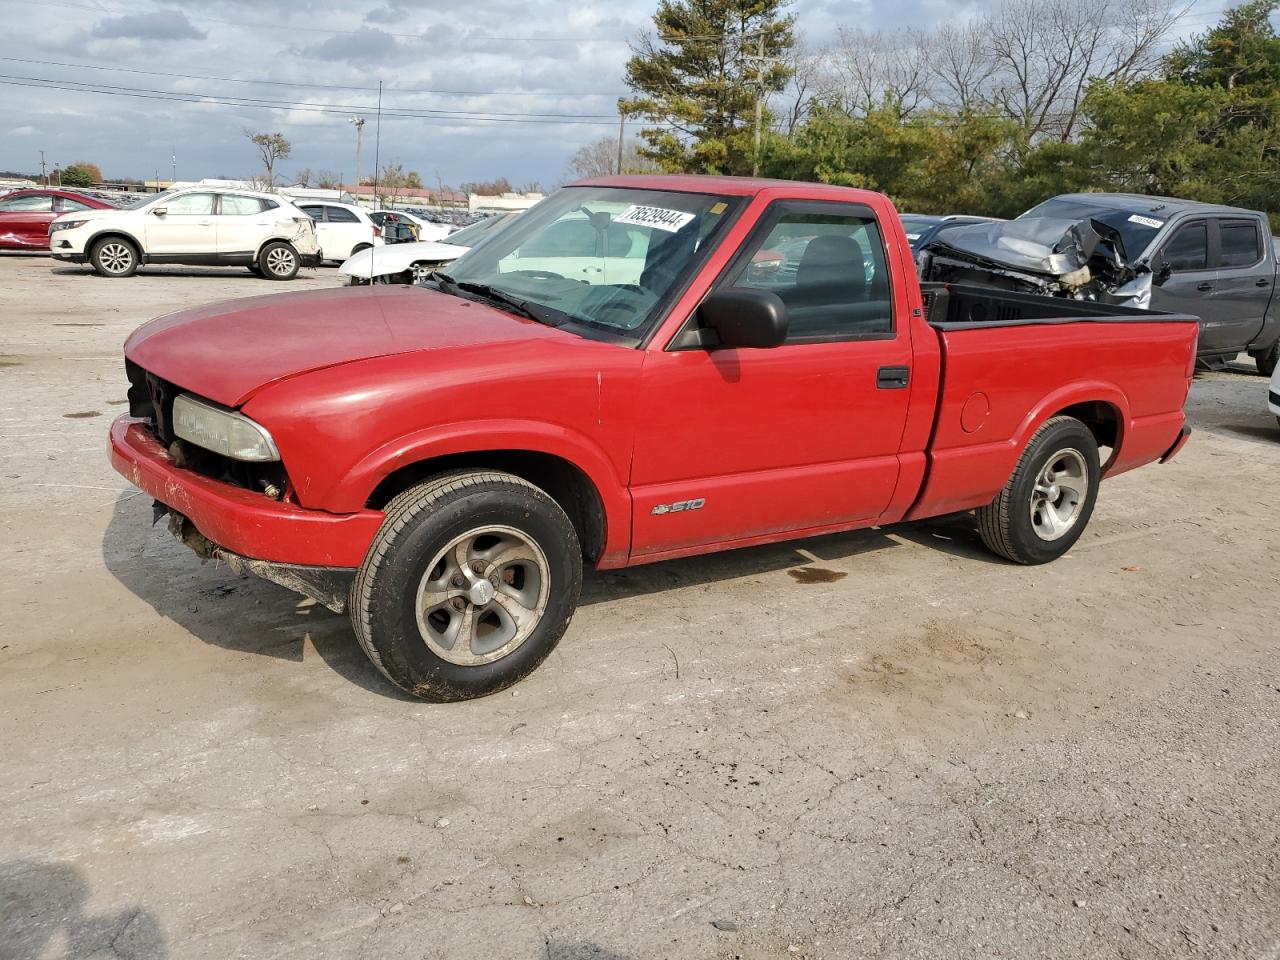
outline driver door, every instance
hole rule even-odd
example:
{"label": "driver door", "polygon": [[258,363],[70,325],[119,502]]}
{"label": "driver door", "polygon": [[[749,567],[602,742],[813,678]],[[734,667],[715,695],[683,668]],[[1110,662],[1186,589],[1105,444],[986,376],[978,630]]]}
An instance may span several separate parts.
{"label": "driver door", "polygon": [[757,287],[775,292],[788,307],[788,341],[774,348],[669,348],[647,354],[642,389],[648,414],[638,423],[632,472],[633,558],[658,559],[793,533],[829,529],[877,517],[888,508],[899,477],[899,451],[909,405],[912,351],[904,303],[895,304],[883,241],[873,211],[856,203],[773,203],[717,283],[717,287]]}
{"label": "driver door", "polygon": [[189,193],[165,199],[147,212],[144,230],[148,258],[162,258],[166,256],[207,257],[212,260],[216,254],[215,197],[214,193]]}

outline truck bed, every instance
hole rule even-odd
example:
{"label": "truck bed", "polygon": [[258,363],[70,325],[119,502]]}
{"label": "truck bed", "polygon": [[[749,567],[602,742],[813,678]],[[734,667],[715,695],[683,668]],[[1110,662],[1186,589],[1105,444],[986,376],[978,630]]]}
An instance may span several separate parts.
{"label": "truck bed", "polygon": [[1133,307],[1007,291],[986,287],[925,281],[921,286],[927,322],[937,329],[945,331],[1034,324],[1093,323],[1150,323],[1157,322],[1198,323],[1198,318],[1184,314],[1172,314]]}
{"label": "truck bed", "polygon": [[1159,458],[1177,443],[1184,425],[1183,407],[1193,372],[1198,325],[1196,317],[958,285],[923,284],[927,323],[936,332],[942,352],[937,412],[928,450],[928,469],[924,488],[908,519],[974,508],[989,502],[1009,478],[1033,429],[1047,417],[1064,411],[1097,426],[1106,475],[1113,475]]}

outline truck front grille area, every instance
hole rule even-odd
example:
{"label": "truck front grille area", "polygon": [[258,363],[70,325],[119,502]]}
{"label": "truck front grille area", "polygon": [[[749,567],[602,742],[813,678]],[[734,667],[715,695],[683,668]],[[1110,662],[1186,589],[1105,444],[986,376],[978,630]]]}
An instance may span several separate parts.
{"label": "truck front grille area", "polygon": [[126,359],[126,372],[129,382],[128,399],[131,416],[148,421],[151,432],[166,449],[175,465],[215,480],[266,495],[274,499],[283,499],[289,489],[287,475],[281,463],[253,463],[236,460],[201,448],[177,437],[173,431],[172,419],[174,400],[184,391]]}

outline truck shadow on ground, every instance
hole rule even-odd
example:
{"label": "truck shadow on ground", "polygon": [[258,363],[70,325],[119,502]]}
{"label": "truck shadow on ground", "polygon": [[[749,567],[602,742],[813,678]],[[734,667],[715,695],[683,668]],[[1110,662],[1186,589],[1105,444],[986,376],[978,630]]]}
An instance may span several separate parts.
{"label": "truck shadow on ground", "polygon": [[1186,407],[1188,422],[1193,429],[1230,437],[1271,444],[1280,444],[1280,425],[1267,407],[1269,378],[1259,375],[1252,361],[1232,361],[1225,370],[1212,374],[1197,372]]}
{"label": "truck shadow on ground", "polygon": [[136,958],[140,960],[163,960],[168,954],[165,939],[157,921],[148,911],[136,906],[101,914],[85,912],[91,891],[81,871],[69,864],[20,859],[0,863],[0,957],[31,958],[56,955],[69,957],[112,956]]}
{"label": "truck shadow on ground", "polygon": [[[151,500],[132,491],[117,499],[102,542],[103,561],[110,574],[164,617],[205,643],[232,651],[303,663],[309,649],[344,679],[369,691],[395,699],[412,700],[381,677],[355,641],[348,618],[278,586],[249,575],[237,575],[220,561],[201,563],[193,553],[170,536],[162,524],[152,526]],[[1002,564],[982,546],[971,516],[962,514],[914,523],[821,536],[617,570],[585,572],[581,604],[587,605],[787,571],[792,579],[778,582],[777,589],[819,590],[844,578],[875,570],[873,554],[911,542],[976,562]]]}

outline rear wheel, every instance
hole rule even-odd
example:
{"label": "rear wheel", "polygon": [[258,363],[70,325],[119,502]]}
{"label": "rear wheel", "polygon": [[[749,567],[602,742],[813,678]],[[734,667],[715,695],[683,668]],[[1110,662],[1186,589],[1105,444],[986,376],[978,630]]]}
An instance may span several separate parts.
{"label": "rear wheel", "polygon": [[258,266],[267,279],[284,281],[293,279],[299,271],[300,259],[295,249],[290,244],[280,241],[274,241],[265,245],[259,253]]}
{"label": "rear wheel", "polygon": [[1251,354],[1256,362],[1258,374],[1269,377],[1273,375],[1280,360],[1280,339],[1271,348],[1260,353]]}
{"label": "rear wheel", "polygon": [[95,242],[90,253],[90,261],[95,271],[101,276],[114,278],[132,276],[138,268],[140,258],[137,248],[130,242],[122,238],[110,237]]}
{"label": "rear wheel", "polygon": [[1050,419],[1033,435],[1007,484],[993,502],[977,511],[980,534],[990,550],[1014,562],[1029,565],[1049,562],[1065,554],[1081,536],[1094,508],[1100,477],[1098,448],[1094,435],[1077,419],[1063,416]]}
{"label": "rear wheel", "polygon": [[386,518],[352,586],[350,609],[355,634],[371,661],[396,686],[421,699],[436,702],[465,700],[494,693],[522,679],[550,654],[567,628],[581,590],[582,554],[574,527],[560,506],[543,491],[514,475],[486,470],[449,474],[417,485],[396,497],[386,509]]}

